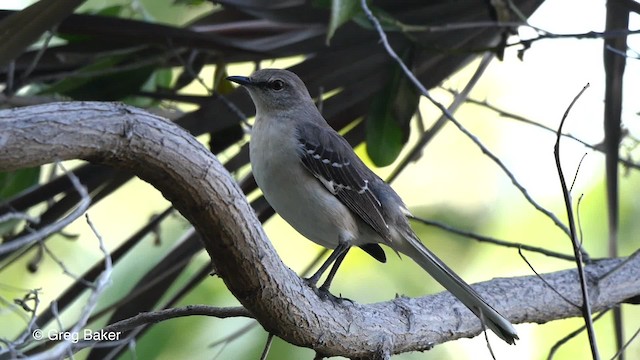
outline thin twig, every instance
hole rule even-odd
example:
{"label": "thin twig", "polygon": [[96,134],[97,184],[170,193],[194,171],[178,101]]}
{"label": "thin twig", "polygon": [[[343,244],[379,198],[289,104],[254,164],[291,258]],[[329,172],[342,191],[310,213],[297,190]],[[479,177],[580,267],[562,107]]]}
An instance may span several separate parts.
{"label": "thin twig", "polygon": [[[13,301],[24,310],[31,314],[29,322],[25,330],[12,342],[3,340],[1,341],[7,345],[7,349],[0,349],[0,355],[8,352],[13,358],[17,358],[19,353],[17,349],[34,340],[33,331],[36,330],[36,325],[37,313],[39,309],[40,301],[38,294],[40,290],[36,289],[31,289],[24,295],[22,299],[17,299]],[[34,302],[33,306],[29,306],[26,302],[32,301]]]}
{"label": "thin twig", "polygon": [[572,183],[569,189],[570,194],[572,192],[575,184],[578,177],[579,172],[582,164],[584,160],[587,155],[587,153],[584,153],[578,164]]}
{"label": "thin twig", "polygon": [[[541,129],[554,134],[555,135],[557,130],[522,116],[500,108],[487,102],[468,97],[466,101],[469,103],[484,107],[496,113],[501,117],[518,121]],[[604,152],[604,148],[600,145],[596,144],[596,145],[591,144],[571,134],[563,133],[562,136],[573,140],[592,150],[600,152]],[[631,161],[620,157],[619,162],[627,167],[640,170],[640,164]],[[442,87],[440,88],[455,95],[459,92],[449,88]]]}
{"label": "thin twig", "polygon": [[188,305],[181,308],[172,308],[155,311],[144,312],[137,315],[114,323],[107,326],[101,330],[105,332],[120,332],[127,331],[146,324],[153,324],[176,318],[190,316],[209,316],[218,318],[239,317],[244,317],[253,318],[253,316],[245,307],[215,307],[204,305]]}
{"label": "thin twig", "polygon": [[523,251],[519,250],[519,255],[537,277],[548,287],[561,298],[568,303],[572,305],[576,308],[580,308],[581,307],[577,304],[573,302],[563,295],[558,291],[541,276],[535,269],[522,252]]}
{"label": "thin twig", "polygon": [[593,359],[596,360],[600,359],[597,345],[597,341],[593,327],[591,305],[589,300],[587,283],[583,265],[581,248],[578,239],[571,196],[562,169],[560,159],[560,141],[562,132],[562,128],[569,113],[575,103],[589,86],[588,82],[579,93],[574,98],[566,110],[563,116],[557,131],[556,143],[554,147],[554,155],[563,195],[569,224],[571,241],[576,259],[577,269],[580,281],[582,297],[582,306],[581,308],[586,327]]}
{"label": "thin twig", "polygon": [[618,351],[611,359],[611,360],[615,360],[615,359],[620,357],[628,346],[635,340],[635,338],[639,336],[640,334],[640,328],[638,328],[635,333],[631,337]]}
{"label": "thin twig", "polygon": [[580,248],[582,248],[583,244],[584,237],[583,232],[583,228],[581,224],[581,216],[580,207],[585,194],[581,194],[579,198],[578,199],[576,207],[576,216],[579,234],[579,240]]}
{"label": "thin twig", "polygon": [[618,271],[623,267],[627,265],[627,264],[632,261],[636,259],[635,258],[640,256],[640,248],[633,253],[629,256],[622,262],[618,265],[602,276],[596,281],[600,282],[605,281],[608,277]]}
{"label": "thin twig", "polygon": [[[82,185],[77,177],[71,172],[65,171],[66,175],[72,183],[75,190],[80,195],[80,200],[76,208],[66,217],[57,222],[48,225],[34,232],[12,241],[0,245],[0,255],[11,252],[24,246],[30,245],[31,243],[42,240],[50,235],[59,231],[82,215],[88,208],[91,202],[91,199],[87,191],[86,187]],[[61,162],[57,165],[62,167]]]}
{"label": "thin twig", "polygon": [[35,69],[45,52],[49,47],[50,42],[57,30],[58,25],[55,25],[51,30],[47,31],[46,35],[44,39],[43,44],[38,50],[31,62],[25,70],[20,77],[20,81],[24,81]]}
{"label": "thin twig", "polygon": [[519,183],[515,177],[499,158],[492,153],[480,140],[459,123],[444,105],[434,99],[428,91],[418,79],[413,74],[403,62],[390,45],[383,29],[379,22],[368,7],[365,0],[361,0],[361,6],[365,13],[376,29],[383,44],[387,52],[399,65],[403,70],[406,75],[425,97],[443,113],[456,127],[479,147],[483,153],[491,159],[510,179],[514,185],[536,209],[544,214],[549,218],[565,233],[569,235],[569,230],[557,217],[557,216],[540,205],[531,197],[526,189]]}
{"label": "thin twig", "polygon": [[239,329],[232,333],[208,345],[209,348],[212,348],[222,344],[225,344],[235,340],[240,337],[242,336],[254,328],[258,323],[256,322],[252,322],[248,324]]}
{"label": "thin twig", "polygon": [[483,334],[485,338],[485,342],[491,357],[494,360],[496,360],[496,357],[492,348],[489,338],[484,315],[482,311],[480,311],[480,318],[483,331]]}
{"label": "thin twig", "polygon": [[489,51],[494,52],[498,50],[503,50],[507,48],[518,46],[524,47],[517,52],[522,53],[530,48],[536,42],[547,39],[603,39],[621,37],[626,37],[629,35],[633,35],[640,34],[640,30],[626,30],[613,30],[601,32],[591,31],[583,33],[574,33],[556,34],[547,32],[543,33],[538,33],[537,37],[517,41],[503,44],[502,43],[496,46],[485,46],[465,50],[469,53],[479,53]]}
{"label": "thin twig", "polygon": [[[610,45],[605,45],[605,49],[615,54],[625,58],[638,60],[639,58],[640,60],[640,55],[634,50],[627,47],[626,51],[623,51],[615,48]],[[628,54],[627,51],[632,51],[636,53],[633,55]]]}
{"label": "thin twig", "polygon": [[176,270],[180,269],[192,260],[191,258],[185,258],[166,269],[155,277],[128,292],[125,296],[107,305],[95,312],[91,319],[92,320],[98,319],[117,308],[125,305],[154,286],[163,281],[168,277],[174,274]]}
{"label": "thin twig", "polygon": [[[170,298],[161,307],[164,309],[169,309],[173,306],[188,293],[188,289],[191,289],[211,272],[211,268],[210,264],[206,264],[198,270],[184,286],[177,290],[175,294],[172,294]],[[147,330],[152,323],[147,324],[142,324],[136,328],[130,330],[125,339],[131,343],[135,342],[135,339],[142,333]],[[110,342],[110,343],[102,345],[103,347],[112,346],[113,348],[110,353],[112,357],[116,357],[121,351],[124,344],[121,342]],[[253,326],[257,326],[258,322],[252,322]]]}
{"label": "thin twig", "polygon": [[23,212],[10,212],[3,215],[0,215],[0,223],[3,223],[12,220],[18,220],[25,221],[32,224],[38,224],[40,220],[39,217],[35,217]]}
{"label": "thin twig", "polygon": [[[547,360],[551,360],[559,348],[565,344],[586,329],[584,325],[579,328],[573,331],[561,339],[556,342],[551,348],[547,356]],[[609,309],[599,312],[594,318],[593,321],[597,321],[609,311]]]}
{"label": "thin twig", "polygon": [[64,274],[68,276],[90,288],[94,286],[92,283],[75,274],[69,270],[61,259],[57,257],[57,255],[49,249],[49,247],[42,243],[41,249],[43,249],[50,257],[62,270]]}
{"label": "thin twig", "polygon": [[[448,119],[445,115],[442,115],[428,130],[424,132],[418,141],[392,172],[386,180],[389,183],[393,182],[409,163],[416,160],[420,152],[422,152],[425,147],[445,125]],[[493,58],[493,53],[485,53],[479,65],[474,74],[465,86],[461,92],[455,95],[454,99],[448,108],[449,113],[454,113],[466,100],[469,94],[484,73]]]}
{"label": "thin twig", "polygon": [[[214,96],[218,99],[232,112],[236,115],[247,128],[249,131],[251,128],[251,124],[249,124],[247,120],[248,118],[240,108],[236,106],[233,102],[228,100],[226,96],[217,92],[213,88],[209,88],[203,78],[198,74],[194,70],[190,63],[185,62],[178,52],[176,52],[176,57],[190,76],[196,80],[206,91],[209,96]],[[170,47],[174,46],[169,42]]]}
{"label": "thin twig", "polygon": [[564,260],[573,261],[575,260],[574,256],[556,252],[539,247],[536,247],[524,244],[511,242],[502,240],[455,228],[449,225],[439,222],[414,216],[409,216],[410,219],[417,221],[425,225],[436,227],[442,230],[458,235],[470,238],[479,241],[506,247],[510,248],[523,249],[529,251]]}
{"label": "thin twig", "polygon": [[269,333],[267,339],[265,346],[261,355],[260,360],[266,360],[270,350],[273,340],[274,337],[273,333]]}
{"label": "thin twig", "polygon": [[[99,247],[104,257],[105,269],[97,278],[92,288],[91,293],[80,314],[79,318],[74,325],[69,331],[69,334],[80,334],[82,329],[86,325],[102,294],[111,280],[111,275],[113,271],[111,256],[107,250],[101,235],[97,231],[88,214],[85,215],[87,223],[98,240]],[[51,349],[35,355],[30,359],[35,360],[40,360],[57,358],[61,358],[72,353],[77,344],[74,344],[73,339],[65,339]]]}
{"label": "thin twig", "polygon": [[[208,95],[212,95],[215,91],[211,88],[209,88],[205,81],[199,74],[195,72],[192,66],[192,61],[185,61],[180,54],[181,53],[176,51],[175,56],[188,74],[190,76],[194,79],[204,88]],[[172,41],[168,39],[169,48],[176,50],[173,45]],[[190,59],[195,53],[192,49],[189,53]]]}

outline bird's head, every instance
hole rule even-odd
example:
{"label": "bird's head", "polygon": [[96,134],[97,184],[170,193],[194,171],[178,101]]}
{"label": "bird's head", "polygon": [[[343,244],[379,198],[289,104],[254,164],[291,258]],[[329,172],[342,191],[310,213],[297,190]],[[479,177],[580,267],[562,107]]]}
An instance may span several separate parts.
{"label": "bird's head", "polygon": [[297,75],[287,70],[275,69],[264,69],[254,72],[250,77],[240,76],[233,76],[227,77],[227,80],[240,84],[247,89],[256,107],[257,113],[266,115],[272,112],[279,112],[292,111],[300,107],[315,106],[304,83]]}

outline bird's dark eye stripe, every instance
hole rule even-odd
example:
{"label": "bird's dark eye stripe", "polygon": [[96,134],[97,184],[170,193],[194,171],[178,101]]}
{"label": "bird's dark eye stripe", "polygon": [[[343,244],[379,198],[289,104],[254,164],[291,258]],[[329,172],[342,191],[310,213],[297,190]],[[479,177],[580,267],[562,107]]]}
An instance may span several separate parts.
{"label": "bird's dark eye stripe", "polygon": [[277,80],[266,81],[254,82],[253,84],[258,87],[263,88],[267,88],[275,90],[279,90],[283,89],[285,84],[284,81],[283,81],[279,79],[275,79]]}
{"label": "bird's dark eye stripe", "polygon": [[269,87],[269,82],[265,81],[262,81],[258,82],[254,82],[253,84],[258,87],[263,88]]}

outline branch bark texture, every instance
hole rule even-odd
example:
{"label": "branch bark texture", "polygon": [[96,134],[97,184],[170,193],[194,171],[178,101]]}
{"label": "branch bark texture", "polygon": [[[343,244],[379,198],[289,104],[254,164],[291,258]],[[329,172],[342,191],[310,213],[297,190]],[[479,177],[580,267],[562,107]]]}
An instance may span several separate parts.
{"label": "branch bark texture", "polygon": [[[116,103],[70,102],[43,105],[0,111],[0,172],[67,159],[83,159],[131,171],[158,189],[197,229],[218,272],[230,290],[267,330],[293,344],[312,348],[323,355],[340,355],[352,358],[376,358],[409,351],[427,349],[436,344],[459,338],[476,336],[482,329],[479,320],[447,292],[415,299],[401,297],[385,302],[365,305],[344,301],[339,303],[321,298],[280,260],[243,194],[225,169],[209,151],[188,133],[169,121],[135,108]],[[580,315],[580,310],[565,301],[534,276],[497,279],[474,285],[477,291],[513,323],[532,322],[540,323]],[[640,293],[640,256],[636,256],[623,263],[623,259],[604,260],[586,266],[590,297],[595,311],[608,308]],[[575,304],[581,302],[578,276],[574,269],[543,275],[545,280]]]}

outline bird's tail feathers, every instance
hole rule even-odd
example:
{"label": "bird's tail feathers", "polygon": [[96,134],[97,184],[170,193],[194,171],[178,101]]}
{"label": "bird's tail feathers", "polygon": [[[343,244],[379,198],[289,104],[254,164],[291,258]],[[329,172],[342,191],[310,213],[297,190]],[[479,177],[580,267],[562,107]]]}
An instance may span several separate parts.
{"label": "bird's tail feathers", "polygon": [[456,297],[485,323],[492,331],[509,344],[514,344],[516,339],[518,339],[517,332],[511,323],[501,315],[492,307],[469,285],[434,254],[424,246],[422,242],[414,235],[411,234],[403,238],[407,241],[396,249],[410,257],[444,287]]}

